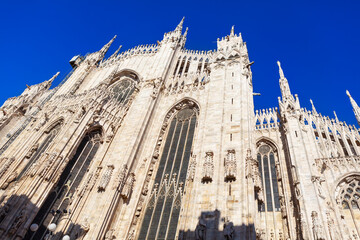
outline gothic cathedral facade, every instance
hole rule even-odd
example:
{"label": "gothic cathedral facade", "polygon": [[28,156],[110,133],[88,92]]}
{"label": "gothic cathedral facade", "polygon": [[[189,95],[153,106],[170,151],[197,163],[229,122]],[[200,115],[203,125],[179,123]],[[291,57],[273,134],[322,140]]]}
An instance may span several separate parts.
{"label": "gothic cathedral facade", "polygon": [[[70,62],[73,69],[57,87],[50,89],[51,84],[58,74],[49,80],[26,88],[20,96],[8,99],[0,109],[0,239],[118,239],[122,240],[185,239],[209,240],[222,239],[280,239],[331,240],[360,238],[360,130],[335,118],[331,119],[318,113],[312,103],[312,111],[301,107],[299,97],[292,93],[279,62],[281,96],[278,107],[255,111],[251,64],[246,45],[240,34],[235,34],[233,28],[228,36],[217,40],[217,49],[213,51],[195,51],[185,49],[187,30],[183,31],[183,19],[175,30],[164,34],[163,39],[152,45],[142,45],[123,52],[119,49],[109,57],[104,58],[115,37],[98,51],[84,56],[75,56]],[[356,118],[360,125],[360,109],[348,91]]]}

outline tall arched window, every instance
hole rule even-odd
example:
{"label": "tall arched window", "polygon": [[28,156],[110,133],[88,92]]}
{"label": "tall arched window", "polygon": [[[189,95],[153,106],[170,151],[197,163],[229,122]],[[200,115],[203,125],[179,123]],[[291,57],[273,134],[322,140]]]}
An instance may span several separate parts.
{"label": "tall arched window", "polygon": [[344,179],[339,185],[340,191],[339,189],[337,198],[341,203],[343,214],[345,218],[346,224],[349,229],[351,233],[357,233],[358,236],[360,236],[360,176],[351,176]]}
{"label": "tall arched window", "polygon": [[31,154],[29,161],[20,173],[17,178],[17,180],[21,178],[38,158],[39,158],[41,154],[45,152],[45,151],[53,140],[57,135],[62,125],[62,121],[59,121],[49,132],[45,132],[41,138],[40,138],[39,142],[41,142],[41,144],[39,144],[39,147],[37,144],[35,145],[36,149],[35,153]]}
{"label": "tall arched window", "polygon": [[194,103],[189,101],[190,104],[181,103],[174,109],[178,110],[171,119],[169,124],[166,122],[163,126],[168,126],[166,140],[163,144],[163,148],[154,183],[153,190],[146,208],[138,239],[175,239],[180,210],[183,185],[186,179],[196,125],[197,113]]}
{"label": "tall arched window", "polygon": [[278,181],[276,173],[275,158],[276,156],[272,147],[265,143],[261,143],[258,149],[257,159],[259,163],[259,169],[264,190],[265,198],[265,204],[261,205],[260,211],[272,212],[275,211],[280,211],[279,193],[278,188]]}
{"label": "tall arched window", "polygon": [[75,153],[62,172],[58,181],[46,198],[34,219],[33,222],[39,225],[39,229],[35,232],[30,231],[29,229],[24,239],[44,239],[44,238],[48,232],[47,227],[50,223],[56,223],[61,216],[61,214],[53,214],[57,211],[60,213],[67,209],[69,204],[69,200],[74,193],[76,188],[78,187],[97,151],[100,145],[101,135],[101,130],[97,129],[87,134],[82,140]]}
{"label": "tall arched window", "polygon": [[116,99],[119,103],[124,103],[125,105],[128,101],[130,96],[131,96],[135,89],[135,84],[137,83],[131,79],[127,78],[114,83],[111,87],[111,92],[112,98]]}

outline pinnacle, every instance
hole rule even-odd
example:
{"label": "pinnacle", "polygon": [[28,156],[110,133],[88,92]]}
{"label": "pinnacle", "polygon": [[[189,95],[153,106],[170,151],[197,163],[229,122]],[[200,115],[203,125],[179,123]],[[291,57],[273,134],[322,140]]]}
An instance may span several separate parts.
{"label": "pinnacle", "polygon": [[234,36],[234,24],[231,29],[231,31],[230,36]]}
{"label": "pinnacle", "polygon": [[180,30],[181,32],[183,25],[183,21],[184,23],[185,16],[184,16],[176,28],[175,31],[178,30]]}

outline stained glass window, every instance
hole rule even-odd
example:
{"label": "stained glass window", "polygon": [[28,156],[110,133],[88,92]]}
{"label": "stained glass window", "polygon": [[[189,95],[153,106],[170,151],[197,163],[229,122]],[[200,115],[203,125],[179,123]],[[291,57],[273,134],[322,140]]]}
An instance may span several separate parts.
{"label": "stained glass window", "polygon": [[62,212],[67,209],[71,197],[75,192],[76,188],[78,187],[86,172],[100,145],[101,134],[100,130],[95,130],[85,136],[80,144],[71,160],[67,164],[58,181],[53,188],[42,205],[34,219],[33,222],[39,225],[39,229],[35,232],[28,230],[25,239],[44,239],[47,233],[47,226],[52,222],[56,222],[62,214],[53,214],[58,210]]}
{"label": "stained glass window", "polygon": [[259,205],[259,211],[265,211],[269,212],[276,211],[280,211],[280,203],[279,198],[278,181],[276,171],[275,158],[276,156],[273,149],[267,144],[262,144],[258,150],[257,159],[259,163],[259,167],[260,175],[262,180],[262,184],[264,192],[265,202],[266,204]]}
{"label": "stained glass window", "polygon": [[124,79],[122,80],[117,82],[113,84],[112,88],[111,86],[112,97],[114,98],[121,103],[127,103],[127,102],[134,91],[135,89],[135,83],[133,80],[129,79]]}
{"label": "stained glass window", "polygon": [[166,140],[164,145],[154,183],[152,195],[146,209],[144,218],[141,227],[138,239],[175,239],[178,220],[180,212],[181,202],[182,186],[185,182],[190,158],[197,117],[195,111],[189,108],[184,108],[174,116],[169,125]]}

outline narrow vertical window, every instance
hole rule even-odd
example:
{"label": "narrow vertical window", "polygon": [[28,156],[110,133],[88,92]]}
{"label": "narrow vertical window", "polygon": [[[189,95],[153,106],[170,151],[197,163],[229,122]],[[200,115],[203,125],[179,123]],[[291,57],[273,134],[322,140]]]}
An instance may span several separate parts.
{"label": "narrow vertical window", "polygon": [[231,100],[231,104],[233,104],[233,97]]}
{"label": "narrow vertical window", "polygon": [[230,141],[232,141],[232,134],[230,134]]}
{"label": "narrow vertical window", "polygon": [[175,239],[178,221],[180,214],[182,187],[186,179],[195,129],[197,116],[195,110],[186,106],[173,117],[168,127],[166,139],[162,152],[153,188],[152,196],[146,208],[145,215],[142,222],[138,239]]}
{"label": "narrow vertical window", "polygon": [[258,149],[258,153],[257,157],[259,164],[259,170],[263,185],[265,197],[265,205],[259,207],[259,211],[264,211],[271,212],[276,211],[276,212],[280,211],[279,191],[277,175],[276,174],[276,167],[274,150],[267,144],[262,144]]}
{"label": "narrow vertical window", "polygon": [[65,167],[53,189],[48,195],[34,219],[33,222],[39,225],[39,230],[33,232],[29,229],[24,239],[43,239],[48,233],[47,226],[51,223],[57,223],[60,216],[55,216],[51,213],[58,211],[62,212],[68,208],[69,202],[69,197],[73,195],[75,192],[86,172],[100,145],[101,135],[101,130],[94,130],[94,131],[86,135],[83,139],[72,158]]}

